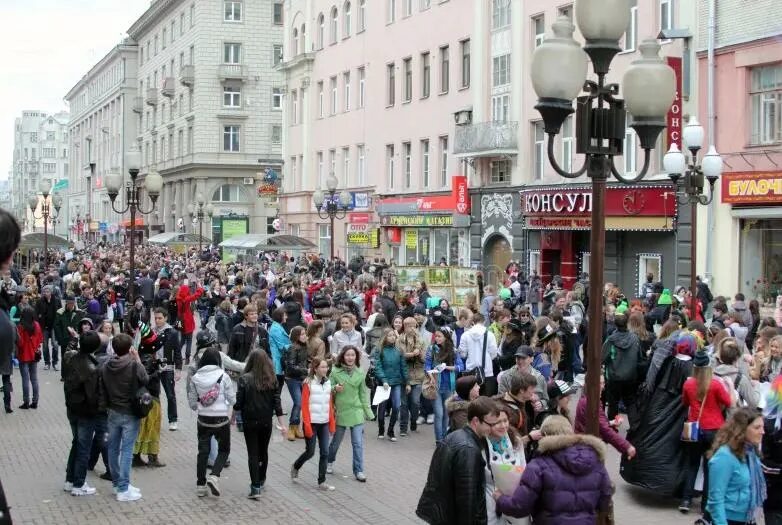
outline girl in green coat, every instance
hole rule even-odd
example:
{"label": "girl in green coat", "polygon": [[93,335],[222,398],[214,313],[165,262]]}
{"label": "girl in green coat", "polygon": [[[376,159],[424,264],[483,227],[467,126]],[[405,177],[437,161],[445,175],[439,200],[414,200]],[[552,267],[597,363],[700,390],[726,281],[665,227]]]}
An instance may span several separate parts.
{"label": "girl in green coat", "polygon": [[363,432],[364,422],[372,419],[373,415],[370,407],[368,391],[365,384],[366,372],[361,370],[358,363],[359,351],[356,346],[344,346],[339,354],[335,365],[330,375],[330,381],[333,386],[337,428],[331,442],[329,450],[327,473],[333,474],[333,465],[340,445],[346,431],[350,430],[353,453],[352,467],[354,476],[359,481],[364,483],[367,479],[363,470]]}

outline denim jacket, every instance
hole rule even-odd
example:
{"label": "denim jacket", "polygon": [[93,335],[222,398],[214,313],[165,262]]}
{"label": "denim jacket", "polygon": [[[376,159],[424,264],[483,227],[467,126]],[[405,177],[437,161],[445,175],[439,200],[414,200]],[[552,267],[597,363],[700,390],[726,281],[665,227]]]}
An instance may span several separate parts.
{"label": "denim jacket", "polygon": [[[439,393],[452,393],[455,389],[455,383],[457,375],[464,370],[464,364],[462,359],[458,352],[454,351],[454,361],[455,371],[443,370],[439,375]],[[428,372],[436,368],[435,359],[440,347],[436,344],[432,344],[427,350],[425,358],[425,370]]]}

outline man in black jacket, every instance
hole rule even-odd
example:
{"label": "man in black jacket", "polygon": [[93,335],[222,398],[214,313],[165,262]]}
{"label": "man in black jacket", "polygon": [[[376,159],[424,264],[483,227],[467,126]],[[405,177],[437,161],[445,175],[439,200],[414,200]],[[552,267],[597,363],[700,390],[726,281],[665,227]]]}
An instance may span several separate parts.
{"label": "man in black jacket", "polygon": [[157,360],[161,363],[165,362],[159,373],[160,382],[167,399],[167,414],[170,431],[176,431],[178,427],[178,419],[175,386],[181,375],[182,365],[181,346],[179,334],[167,321],[167,309],[158,306],[154,311],[154,331],[158,338],[162,340],[161,348],[157,351]]}
{"label": "man in black jacket", "polygon": [[451,433],[437,446],[430,465],[427,481],[417,507],[416,515],[431,525],[481,525],[487,523],[487,512],[485,494],[485,469],[488,453],[486,438],[492,427],[497,424],[500,414],[500,408],[496,401],[486,397],[480,397],[470,403],[467,410],[468,426]]}
{"label": "man in black jacket", "polygon": [[48,285],[43,287],[41,296],[36,305],[36,310],[38,321],[44,334],[43,345],[43,356],[45,365],[45,369],[49,369],[52,363],[56,366],[58,362],[58,343],[54,332],[54,328],[57,312],[62,306],[60,299],[54,296],[52,285]]}
{"label": "man in black jacket", "polygon": [[86,475],[98,413],[99,397],[98,361],[92,354],[100,347],[100,338],[95,331],[87,331],[80,336],[78,353],[69,352],[63,356],[63,368],[65,403],[73,437],[67,464],[65,489],[75,496],[93,495],[97,491],[86,483]]}

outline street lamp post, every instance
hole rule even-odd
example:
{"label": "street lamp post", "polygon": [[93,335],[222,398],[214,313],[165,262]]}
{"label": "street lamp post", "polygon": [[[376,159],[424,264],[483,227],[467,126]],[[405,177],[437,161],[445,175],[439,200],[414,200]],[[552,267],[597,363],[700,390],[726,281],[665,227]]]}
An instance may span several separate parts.
{"label": "street lamp post", "polygon": [[[141,163],[141,155],[138,149],[134,147],[125,154],[125,161],[130,177],[130,181],[125,182],[125,207],[116,208],[116,199],[123,185],[123,175],[119,173],[108,173],[105,178],[105,185],[114,211],[121,215],[128,211],[130,212],[130,243],[129,247],[130,269],[130,283],[128,297],[131,305],[134,299],[135,269],[135,225],[137,212],[147,215],[153,212],[158,197],[162,188],[163,182],[162,178],[155,170],[151,171],[146,175],[143,188],[136,185]],[[141,209],[142,189],[146,189],[152,204],[148,210]]]}
{"label": "street lamp post", "polygon": [[210,222],[214,214],[214,208],[212,204],[205,205],[205,201],[202,193],[198,192],[196,199],[196,207],[192,203],[188,205],[188,211],[193,223],[198,223],[199,227],[199,237],[198,241],[199,249],[199,257],[202,251],[202,242],[203,238],[202,231],[203,223],[207,217]]}
{"label": "street lamp post", "polygon": [[[630,17],[629,0],[579,0],[575,6],[576,21],[586,43],[582,48],[572,37],[575,27],[567,17],[560,17],[553,25],[553,35],[545,40],[534,52],[531,67],[532,84],[538,97],[536,108],[541,114],[548,139],[548,159],[555,171],[564,178],[577,178],[585,173],[592,183],[592,208],[591,212],[589,312],[586,391],[588,402],[587,432],[599,436],[599,427],[602,326],[605,238],[605,193],[607,180],[612,175],[622,183],[633,184],[644,178],[649,168],[651,152],[659,134],[665,127],[665,116],[675,97],[674,73],[659,57],[659,43],[648,39],[638,46],[642,56],[633,62],[626,72],[622,81],[624,100],[617,97],[621,86],[605,81],[613,57],[620,51],[619,40],[626,30]],[[572,102],[583,89],[587,95],[578,96],[576,114],[576,150],[585,156],[583,167],[573,173],[564,170],[557,164],[553,141],[566,119],[574,112]],[[627,112],[634,118],[630,126],[635,129],[644,152],[643,169],[634,178],[626,178],[614,167],[614,157],[622,155]],[[588,59],[592,62],[597,81],[586,80]]]}
{"label": "street lamp post", "polygon": [[[28,203],[33,219],[42,219],[44,228],[43,251],[44,264],[48,266],[48,227],[50,220],[53,227],[56,225],[58,215],[62,205],[62,200],[61,196],[56,194],[52,196],[51,205],[49,201],[49,197],[51,190],[51,181],[47,179],[41,179],[39,186],[40,196],[33,194],[28,198]],[[37,216],[35,212],[40,200],[41,214]],[[52,214],[50,205],[54,207],[55,213]]]}
{"label": "street lamp post", "polygon": [[[699,165],[698,163],[698,153],[703,146],[704,132],[696,117],[691,116],[682,136],[683,145],[689,152],[689,160],[676,144],[672,144],[663,159],[664,169],[668,174],[676,189],[676,199],[681,204],[689,204],[691,213],[691,285],[690,320],[694,319],[697,314],[697,274],[696,270],[697,248],[697,205],[707,205],[712,202],[714,195],[714,186],[722,172],[724,162],[712,144]],[[704,177],[709,184],[709,196],[704,194]]]}
{"label": "street lamp post", "polygon": [[335,254],[335,240],[334,229],[335,219],[341,220],[345,218],[351,202],[351,194],[345,190],[341,191],[337,198],[337,190],[338,180],[332,172],[327,179],[326,183],[327,189],[326,193],[320,190],[315,191],[313,195],[313,200],[320,218],[330,220],[330,257],[333,261]]}

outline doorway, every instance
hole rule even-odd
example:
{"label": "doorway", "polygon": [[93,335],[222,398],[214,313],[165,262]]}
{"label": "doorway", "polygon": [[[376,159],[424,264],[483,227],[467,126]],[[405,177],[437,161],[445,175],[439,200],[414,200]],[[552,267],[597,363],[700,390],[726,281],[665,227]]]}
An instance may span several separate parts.
{"label": "doorway", "polygon": [[484,246],[483,258],[482,262],[484,279],[484,285],[492,285],[496,289],[505,282],[505,269],[511,261],[512,255],[512,250],[509,242],[503,235],[496,234],[489,237]]}

